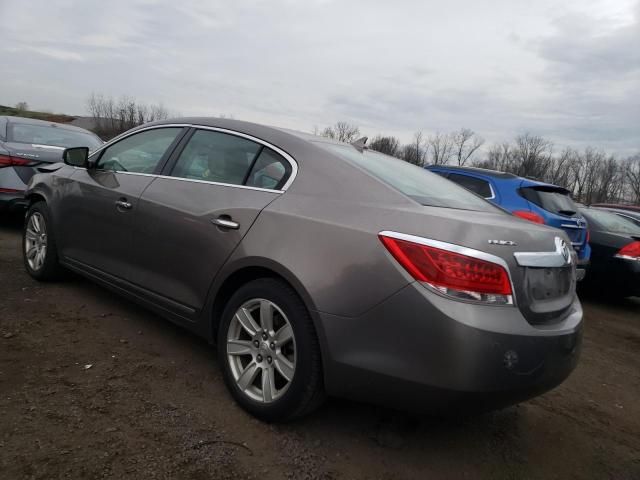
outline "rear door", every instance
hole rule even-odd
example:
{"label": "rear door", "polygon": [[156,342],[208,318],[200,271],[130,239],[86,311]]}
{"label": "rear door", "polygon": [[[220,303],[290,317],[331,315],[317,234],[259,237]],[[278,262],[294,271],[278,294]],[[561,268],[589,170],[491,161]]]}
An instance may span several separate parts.
{"label": "rear door", "polygon": [[196,129],[184,147],[170,161],[165,175],[155,179],[141,196],[135,234],[135,257],[132,264],[137,282],[167,300],[167,307],[179,314],[189,316],[202,308],[211,282],[218,271],[249,229],[262,209],[278,197],[293,168],[292,159],[285,159],[286,154],[256,139],[211,129]]}
{"label": "rear door", "polygon": [[154,179],[153,173],[160,168],[183,132],[183,127],[166,127],[146,130],[126,137],[97,153],[96,167],[91,169],[77,168],[70,178],[71,184],[61,198],[60,217],[58,224],[59,245],[62,254],[67,261],[124,279],[131,280],[131,269],[133,230],[137,216],[138,198]]}

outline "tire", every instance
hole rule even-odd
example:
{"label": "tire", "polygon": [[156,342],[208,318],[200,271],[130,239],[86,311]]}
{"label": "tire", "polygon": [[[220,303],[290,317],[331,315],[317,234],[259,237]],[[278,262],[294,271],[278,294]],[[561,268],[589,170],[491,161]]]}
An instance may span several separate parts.
{"label": "tire", "polygon": [[[303,302],[288,284],[278,279],[264,278],[249,282],[238,289],[230,298],[222,315],[217,337],[218,355],[226,385],[238,404],[257,418],[269,422],[285,422],[304,416],[318,407],[324,399],[324,392],[320,348],[312,320]],[[245,324],[250,324],[250,329],[245,328]],[[270,329],[268,319],[272,318]],[[263,311],[272,313],[264,315]]]}
{"label": "tire", "polygon": [[[30,206],[25,217],[23,232],[22,248],[24,264],[26,269],[30,276],[39,281],[50,281],[60,279],[62,276],[63,270],[58,261],[57,247],[48,208],[44,201],[39,201]],[[34,257],[32,253],[34,248],[42,257]],[[41,250],[43,243],[45,247],[43,252]]]}

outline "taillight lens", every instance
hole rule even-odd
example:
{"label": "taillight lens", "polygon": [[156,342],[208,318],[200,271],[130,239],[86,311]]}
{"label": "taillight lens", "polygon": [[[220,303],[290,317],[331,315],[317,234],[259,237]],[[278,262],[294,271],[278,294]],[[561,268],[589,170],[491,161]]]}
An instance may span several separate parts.
{"label": "taillight lens", "polygon": [[636,241],[631,243],[630,243],[625,246],[621,249],[619,251],[615,256],[619,258],[630,259],[640,261],[640,241]]}
{"label": "taillight lens", "polygon": [[470,300],[496,304],[512,304],[512,290],[509,276],[504,267],[495,263],[459,253],[389,236],[383,233],[379,235],[380,240],[391,254],[412,277],[446,295],[460,299]]}
{"label": "taillight lens", "polygon": [[0,155],[0,167],[11,166],[27,166],[36,163],[31,160],[20,158],[14,157],[7,155]]}
{"label": "taillight lens", "polygon": [[513,211],[513,215],[526,220],[536,223],[541,224],[545,223],[544,219],[538,214],[534,212],[523,210]]}

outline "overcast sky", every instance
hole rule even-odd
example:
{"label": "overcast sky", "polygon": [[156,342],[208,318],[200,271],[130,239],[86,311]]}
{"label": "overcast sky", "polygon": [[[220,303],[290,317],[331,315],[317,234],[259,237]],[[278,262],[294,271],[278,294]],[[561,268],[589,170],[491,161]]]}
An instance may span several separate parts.
{"label": "overcast sky", "polygon": [[129,95],[148,103],[159,103],[183,115],[222,115],[308,131],[342,119],[359,125],[366,134],[391,133],[407,142],[418,128],[428,133],[469,127],[491,142],[506,140],[525,131],[545,136],[559,144],[580,147],[590,144],[621,155],[640,151],[640,0],[478,0],[414,1],[284,0],[245,1],[65,0],[0,0],[0,105],[27,101],[31,107],[74,114],[86,114],[85,101],[92,91],[114,96]]}

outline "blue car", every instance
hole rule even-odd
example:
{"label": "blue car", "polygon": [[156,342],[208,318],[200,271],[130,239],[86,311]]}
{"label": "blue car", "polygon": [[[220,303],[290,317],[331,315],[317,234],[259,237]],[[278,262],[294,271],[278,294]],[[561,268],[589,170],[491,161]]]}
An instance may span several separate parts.
{"label": "blue car", "polygon": [[571,198],[568,190],[562,187],[537,181],[498,171],[469,167],[439,166],[428,166],[427,169],[444,177],[468,189],[507,210],[514,215],[533,222],[547,225],[564,230],[569,237],[578,256],[578,278],[581,279],[589,262],[591,251],[588,241],[589,235],[586,221]]}

